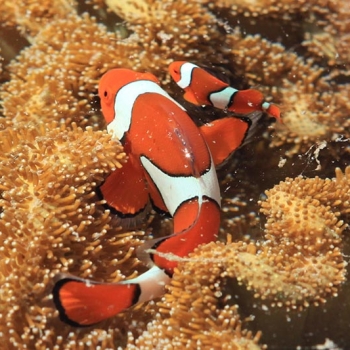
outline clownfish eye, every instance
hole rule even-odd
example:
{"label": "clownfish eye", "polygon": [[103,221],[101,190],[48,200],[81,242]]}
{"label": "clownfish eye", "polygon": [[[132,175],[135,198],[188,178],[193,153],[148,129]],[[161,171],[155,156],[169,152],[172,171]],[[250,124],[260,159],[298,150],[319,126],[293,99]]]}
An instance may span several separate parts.
{"label": "clownfish eye", "polygon": [[108,93],[105,89],[104,93],[104,97],[107,97],[108,95]]}

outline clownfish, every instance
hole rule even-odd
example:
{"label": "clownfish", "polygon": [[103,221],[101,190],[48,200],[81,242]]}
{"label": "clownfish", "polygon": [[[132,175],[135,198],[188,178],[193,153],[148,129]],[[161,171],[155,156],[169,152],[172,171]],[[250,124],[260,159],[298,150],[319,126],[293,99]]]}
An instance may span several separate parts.
{"label": "clownfish", "polygon": [[232,87],[228,84],[220,80],[202,68],[192,63],[184,61],[177,61],[170,64],[168,69],[171,76],[178,86],[185,91],[184,97],[187,101],[197,105],[209,105],[221,109],[240,114],[247,114],[256,111],[262,111],[275,118],[281,123],[280,110],[278,106],[265,101],[262,93],[254,89],[238,90]]}
{"label": "clownfish", "polygon": [[108,132],[120,140],[129,159],[123,167],[112,172],[101,186],[99,190],[109,206],[123,218],[136,217],[147,209],[150,202],[155,209],[169,213],[173,220],[174,232],[171,236],[159,238],[145,243],[142,247],[142,255],[146,255],[150,269],[138,277],[117,283],[102,283],[79,278],[68,275],[59,276],[53,288],[53,299],[62,321],[76,327],[90,326],[117,314],[136,304],[161,296],[164,292],[164,286],[168,284],[178,262],[169,260],[167,254],[171,253],[179,257],[185,257],[198,246],[215,240],[218,234],[220,222],[220,191],[215,168],[243,143],[250,127],[249,120],[227,117],[198,127],[183,108],[162,89],[156,77],[149,73],[141,73],[126,69],[113,69],[103,75],[99,84],[99,93],[103,115],[107,123]]}

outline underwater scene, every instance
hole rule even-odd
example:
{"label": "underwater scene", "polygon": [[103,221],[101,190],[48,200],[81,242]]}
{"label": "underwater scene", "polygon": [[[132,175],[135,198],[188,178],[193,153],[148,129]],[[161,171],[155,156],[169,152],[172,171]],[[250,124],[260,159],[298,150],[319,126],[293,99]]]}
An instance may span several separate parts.
{"label": "underwater scene", "polygon": [[83,349],[277,349],[320,350],[350,349],[350,287],[348,269],[350,244],[350,2],[346,0],[14,0],[0,1],[0,336],[2,349],[70,350]]}

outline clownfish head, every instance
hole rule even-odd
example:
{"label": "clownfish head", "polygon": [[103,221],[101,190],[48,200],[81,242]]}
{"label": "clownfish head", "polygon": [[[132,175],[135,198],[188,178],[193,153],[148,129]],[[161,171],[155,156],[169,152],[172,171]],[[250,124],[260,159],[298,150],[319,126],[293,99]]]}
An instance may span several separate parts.
{"label": "clownfish head", "polygon": [[182,65],[188,62],[184,61],[176,61],[174,62],[173,62],[169,65],[168,70],[173,80],[177,83],[181,80],[182,75],[181,70]]}
{"label": "clownfish head", "polygon": [[115,117],[115,111],[114,104],[116,95],[121,88],[130,83],[139,80],[149,80],[159,84],[158,80],[153,74],[149,73],[141,73],[137,72],[127,69],[118,68],[107,71],[100,80],[99,84],[98,93],[100,98],[102,111],[107,124],[111,123]]}
{"label": "clownfish head", "polygon": [[[193,71],[196,70],[201,76],[203,71],[206,75],[207,73],[196,65],[192,63],[184,61],[175,61],[169,65],[168,70],[172,78],[181,89],[185,90],[184,99],[196,105],[200,105],[203,99],[201,95],[202,90],[198,90],[195,86],[199,83],[202,87],[202,81],[197,79],[198,77],[193,79]],[[206,97],[203,98],[206,100]]]}

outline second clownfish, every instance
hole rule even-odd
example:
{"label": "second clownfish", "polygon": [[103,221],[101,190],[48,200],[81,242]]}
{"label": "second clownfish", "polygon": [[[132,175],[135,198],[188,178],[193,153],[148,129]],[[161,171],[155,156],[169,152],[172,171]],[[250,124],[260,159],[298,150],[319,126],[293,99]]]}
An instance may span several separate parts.
{"label": "second clownfish", "polygon": [[217,108],[222,109],[241,114],[247,114],[256,111],[260,111],[265,112],[276,119],[281,122],[280,111],[279,107],[264,100],[262,93],[254,89],[242,90],[238,90],[230,86],[226,83],[217,78],[202,68],[192,63],[184,61],[177,61],[170,64],[169,69],[170,74],[179,87],[185,90],[184,98],[191,103],[199,105],[211,105]]}
{"label": "second clownfish", "polygon": [[[103,283],[91,281],[67,275],[60,276],[53,289],[53,298],[60,315],[61,320],[73,326],[89,326],[115,315],[136,304],[158,297],[164,293],[164,285],[169,282],[177,263],[167,259],[167,252],[183,258],[201,244],[215,240],[219,231],[220,219],[220,192],[215,167],[223,163],[228,156],[242,144],[248,133],[251,124],[250,120],[228,117],[197,127],[181,105],[172,99],[159,85],[159,81],[152,74],[135,72],[127,69],[113,69],[102,77],[99,86],[99,93],[103,114],[108,125],[108,131],[122,142],[129,161],[121,168],[114,171],[106,180],[100,188],[100,192],[111,208],[122,218],[135,218],[146,210],[151,204],[157,209],[170,214],[174,222],[174,232],[171,236],[149,241],[142,247],[144,255],[148,257],[149,270],[136,278],[117,283]],[[152,254],[146,251],[152,248]]]}

